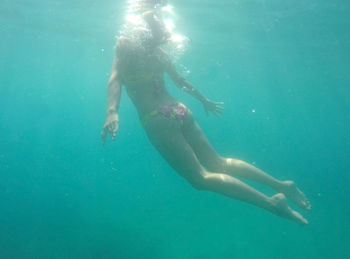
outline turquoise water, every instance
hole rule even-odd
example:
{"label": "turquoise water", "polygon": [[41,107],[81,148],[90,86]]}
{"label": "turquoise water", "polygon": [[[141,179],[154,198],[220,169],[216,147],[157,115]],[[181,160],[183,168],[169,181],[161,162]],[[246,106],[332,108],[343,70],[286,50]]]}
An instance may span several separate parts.
{"label": "turquoise water", "polygon": [[[350,120],[350,65],[349,2],[340,0],[330,1],[244,1],[174,0],[177,29],[191,39],[190,47],[177,63],[180,70],[190,69],[188,79],[209,98],[225,102],[225,114],[220,118],[206,117],[200,103],[180,92],[169,82],[168,90],[190,107],[203,130],[221,154],[234,156],[252,163],[279,178],[295,180],[312,202],[312,211],[304,214],[311,224],[303,227],[270,214],[252,206],[211,193],[196,191],[167,165],[149,143],[138,121],[135,109],[124,92],[120,108],[120,129],[115,142],[102,147],[99,135],[105,119],[106,99],[106,85],[112,61],[115,38],[123,21],[125,1],[77,1],[1,0],[0,8],[0,258],[255,258],[259,259],[330,258],[350,258],[349,194]],[[253,185],[268,194],[274,192],[258,185]]]}

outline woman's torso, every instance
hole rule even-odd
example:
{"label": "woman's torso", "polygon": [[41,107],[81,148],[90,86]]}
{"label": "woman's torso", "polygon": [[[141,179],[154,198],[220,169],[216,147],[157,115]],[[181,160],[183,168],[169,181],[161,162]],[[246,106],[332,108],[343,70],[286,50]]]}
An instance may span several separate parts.
{"label": "woman's torso", "polygon": [[140,116],[142,116],[149,113],[165,104],[175,102],[174,98],[170,96],[165,87],[164,76],[165,71],[164,56],[165,55],[159,48],[152,50],[148,50],[127,39],[123,39],[122,43],[118,42],[117,49],[118,69],[128,94],[136,108]]}

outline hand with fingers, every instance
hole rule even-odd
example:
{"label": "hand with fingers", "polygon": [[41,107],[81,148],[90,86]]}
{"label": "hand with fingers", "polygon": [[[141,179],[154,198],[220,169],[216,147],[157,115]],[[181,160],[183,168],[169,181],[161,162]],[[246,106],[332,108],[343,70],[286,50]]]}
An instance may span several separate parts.
{"label": "hand with fingers", "polygon": [[101,134],[102,139],[102,143],[103,145],[105,144],[108,133],[109,133],[112,139],[113,140],[114,140],[119,126],[118,121],[119,121],[118,116],[118,114],[114,113],[115,114],[111,114],[107,115],[107,118],[102,131]]}
{"label": "hand with fingers", "polygon": [[224,109],[222,105],[225,103],[221,102],[214,102],[207,99],[202,102],[207,115],[209,115],[209,112],[212,112],[215,116],[219,117],[222,113]]}

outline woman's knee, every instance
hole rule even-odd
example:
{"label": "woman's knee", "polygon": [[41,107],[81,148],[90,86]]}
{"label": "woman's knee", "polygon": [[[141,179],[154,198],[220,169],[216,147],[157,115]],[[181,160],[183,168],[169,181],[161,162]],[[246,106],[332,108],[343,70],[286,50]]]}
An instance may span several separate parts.
{"label": "woman's knee", "polygon": [[211,161],[210,166],[208,166],[208,169],[213,172],[219,172],[226,173],[227,169],[228,170],[232,172],[233,169],[237,169],[237,170],[241,169],[246,166],[247,163],[241,160],[232,158],[224,157],[220,157],[220,156],[215,159],[216,160]]}
{"label": "woman's knee", "polygon": [[194,189],[199,190],[204,190],[208,189],[207,186],[207,179],[206,175],[209,174],[206,172],[202,172],[200,173],[194,177],[191,177],[188,181]]}
{"label": "woman's knee", "polygon": [[231,158],[227,158],[225,159],[226,161],[226,166],[228,166],[232,168],[233,167],[237,168],[238,169],[239,169],[247,165],[247,163],[245,161],[237,159]]}
{"label": "woman's knee", "polygon": [[216,156],[211,158],[206,161],[207,165],[205,166],[207,167],[209,171],[214,172],[221,172],[225,171],[227,167],[228,161],[229,158],[225,158],[218,155]]}

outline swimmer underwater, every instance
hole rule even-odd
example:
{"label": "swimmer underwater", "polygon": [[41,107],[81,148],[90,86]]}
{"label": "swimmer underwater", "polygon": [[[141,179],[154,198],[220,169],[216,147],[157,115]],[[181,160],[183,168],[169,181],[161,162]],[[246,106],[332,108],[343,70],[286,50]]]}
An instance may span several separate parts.
{"label": "swimmer underwater", "polygon": [[[177,87],[197,99],[202,103],[207,114],[212,113],[217,116],[221,115],[223,102],[213,102],[203,95],[178,72],[169,55],[160,47],[169,41],[171,35],[166,29],[163,19],[157,9],[166,4],[164,1],[150,0],[139,0],[138,8],[142,11],[140,16],[145,25],[145,28],[135,28],[132,36],[125,35],[118,37],[116,45],[116,51],[108,86],[107,117],[101,135],[104,145],[108,133],[114,141],[119,125],[118,109],[123,85],[136,108],[142,125],[150,141],[160,154],[176,172],[188,181],[195,189],[210,191],[257,206],[281,217],[306,225],[308,221],[298,212],[288,206],[287,199],[303,209],[310,210],[311,206],[309,202],[293,181],[281,181],[248,163],[235,158],[222,157],[214,149],[194,119],[190,110],[183,104],[173,98],[167,91],[165,87],[164,74],[167,73]],[[277,193],[270,197],[262,193],[238,179],[237,177],[257,182],[269,186]]]}

